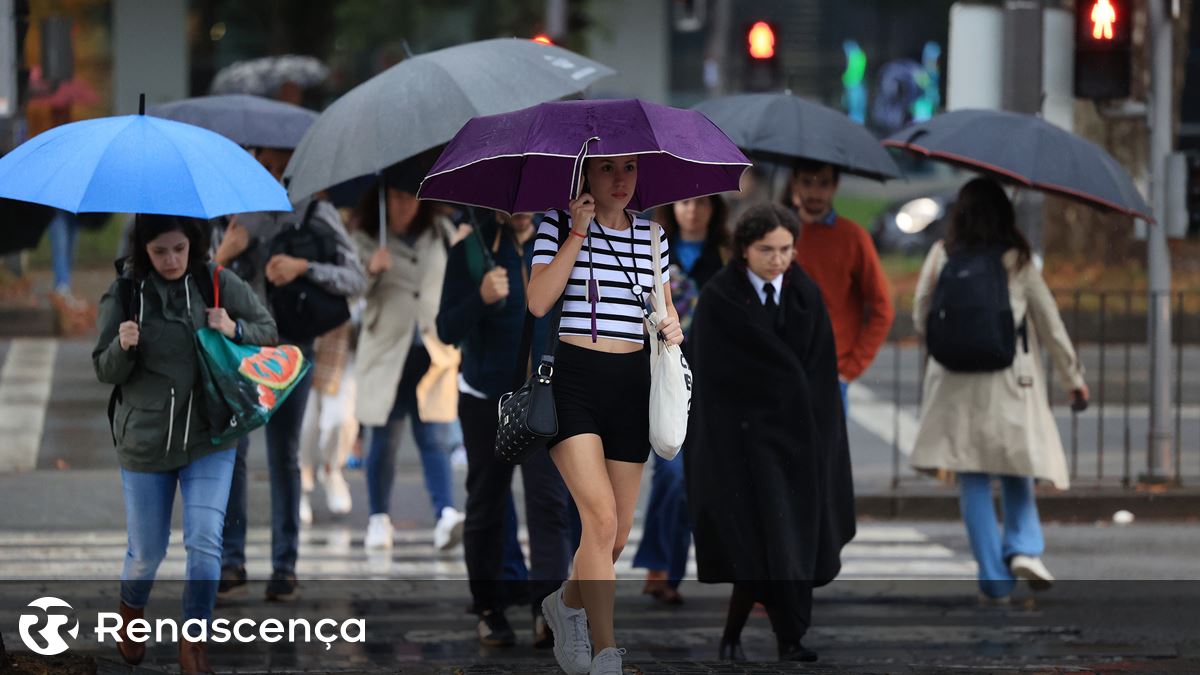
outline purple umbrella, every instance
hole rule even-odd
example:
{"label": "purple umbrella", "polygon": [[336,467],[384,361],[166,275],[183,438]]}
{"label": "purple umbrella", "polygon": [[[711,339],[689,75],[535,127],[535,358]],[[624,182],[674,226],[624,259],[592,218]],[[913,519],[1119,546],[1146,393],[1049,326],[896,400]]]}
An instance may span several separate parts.
{"label": "purple umbrella", "polygon": [[703,114],[633,99],[548,102],[510,113],[474,118],[467,123],[451,141],[420,187],[419,197],[487,208],[507,213],[548,211],[567,208],[583,157],[640,155],[637,186],[629,206],[637,212],[684,199],[738,190],[740,176],[751,163],[727,136]]}

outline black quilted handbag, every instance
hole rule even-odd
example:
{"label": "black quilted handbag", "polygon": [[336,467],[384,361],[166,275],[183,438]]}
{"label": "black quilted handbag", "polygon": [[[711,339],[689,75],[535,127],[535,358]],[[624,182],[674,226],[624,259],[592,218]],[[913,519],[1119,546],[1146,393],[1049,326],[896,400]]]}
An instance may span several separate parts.
{"label": "black quilted handbag", "polygon": [[[562,301],[560,297],[547,334],[547,346],[536,371],[514,391],[501,397],[498,409],[498,425],[495,446],[495,457],[509,464],[521,464],[543,449],[558,434],[558,424],[552,385],[555,351]],[[527,311],[514,384],[519,384],[524,375],[532,341],[533,315]]]}

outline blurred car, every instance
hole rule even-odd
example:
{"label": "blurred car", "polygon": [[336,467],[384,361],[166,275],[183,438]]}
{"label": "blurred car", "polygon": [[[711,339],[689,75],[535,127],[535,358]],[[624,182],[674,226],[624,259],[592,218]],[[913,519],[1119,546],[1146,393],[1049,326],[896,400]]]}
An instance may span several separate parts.
{"label": "blurred car", "polygon": [[910,255],[924,255],[934,243],[946,235],[946,218],[957,196],[958,188],[954,187],[897,200],[891,204],[875,218],[870,229],[874,243],[879,253],[900,253]]}

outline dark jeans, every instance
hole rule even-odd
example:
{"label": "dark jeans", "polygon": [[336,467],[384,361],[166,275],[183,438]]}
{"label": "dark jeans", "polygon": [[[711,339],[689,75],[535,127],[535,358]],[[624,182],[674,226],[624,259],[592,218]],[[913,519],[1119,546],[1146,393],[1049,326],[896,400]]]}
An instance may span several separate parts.
{"label": "dark jeans", "polygon": [[655,454],[651,491],[643,525],[643,535],[633,562],[633,567],[668,572],[668,585],[677,589],[686,572],[691,542],[691,534],[686,497],[686,488],[683,465],[686,449],[669,462]]}
{"label": "dark jeans", "polygon": [[495,458],[494,449],[497,424],[497,401],[480,399],[465,394],[460,396],[459,411],[468,458],[467,497],[464,548],[475,612],[500,609],[507,605],[528,602],[536,608],[544,597],[553,592],[567,576],[573,550],[568,542],[567,489],[547,452],[539,453],[521,466],[530,546],[529,584],[525,585],[502,581],[507,577],[503,572],[505,545],[508,530],[505,525],[514,467]]}
{"label": "dark jeans", "polygon": [[[265,427],[271,495],[272,539],[272,565],[275,572],[294,573],[298,554],[300,525],[299,510],[301,487],[299,464],[299,451],[302,422],[312,382],[311,368],[274,413]],[[244,566],[247,522],[247,482],[246,457],[249,440],[244,437],[238,442],[228,506],[225,519],[222,568]],[[313,353],[311,343],[301,347],[305,357],[311,359]]]}

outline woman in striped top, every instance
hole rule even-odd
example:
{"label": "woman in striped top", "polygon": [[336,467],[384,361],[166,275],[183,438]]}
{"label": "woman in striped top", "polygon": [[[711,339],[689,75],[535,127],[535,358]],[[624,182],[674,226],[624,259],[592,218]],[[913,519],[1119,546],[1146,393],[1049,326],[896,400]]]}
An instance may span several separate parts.
{"label": "woman in striped top", "polygon": [[655,274],[661,275],[669,317],[658,324],[659,331],[669,344],[681,344],[683,336],[669,291],[667,241],[660,228],[661,259],[653,260],[650,223],[626,211],[637,184],[638,157],[630,156],[588,158],[584,164],[584,192],[570,203],[570,220],[559,223],[562,214],[548,216],[539,228],[528,291],[529,310],[538,317],[548,314],[563,296],[562,316],[556,358],[555,395],[560,434],[550,442],[550,453],[580,511],[582,535],[570,580],[543,602],[543,611],[555,637],[555,656],[566,673],[620,673],[621,661],[613,633],[614,565],[626,542],[631,527],[644,465],[649,456],[649,361],[642,312],[654,288]]}

